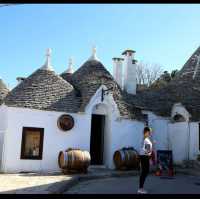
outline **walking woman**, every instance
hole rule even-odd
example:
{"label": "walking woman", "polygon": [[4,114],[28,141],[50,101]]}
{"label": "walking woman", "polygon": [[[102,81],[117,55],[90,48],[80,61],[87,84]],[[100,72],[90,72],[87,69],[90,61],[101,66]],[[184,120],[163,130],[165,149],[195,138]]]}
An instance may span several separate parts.
{"label": "walking woman", "polygon": [[146,194],[148,192],[146,191],[145,191],[143,187],[144,187],[144,183],[147,176],[149,172],[149,161],[152,151],[152,143],[149,137],[150,137],[150,129],[149,127],[145,127],[143,131],[144,136],[143,138],[142,145],[140,151],[140,157],[141,173],[139,181],[139,186],[138,193],[142,194]]}

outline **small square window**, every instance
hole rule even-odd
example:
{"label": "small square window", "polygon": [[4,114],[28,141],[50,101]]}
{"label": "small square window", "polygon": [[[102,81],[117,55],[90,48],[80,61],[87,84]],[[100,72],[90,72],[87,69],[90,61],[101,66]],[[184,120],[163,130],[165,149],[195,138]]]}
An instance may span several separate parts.
{"label": "small square window", "polygon": [[42,128],[24,127],[23,128],[22,137],[21,154],[21,159],[33,159],[40,160],[42,159],[43,145],[44,129]]}

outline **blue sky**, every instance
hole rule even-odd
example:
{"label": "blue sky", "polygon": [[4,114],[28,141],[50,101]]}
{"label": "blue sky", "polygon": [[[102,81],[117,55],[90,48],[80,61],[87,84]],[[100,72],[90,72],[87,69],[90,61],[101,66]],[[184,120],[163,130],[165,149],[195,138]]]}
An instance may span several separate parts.
{"label": "blue sky", "polygon": [[127,48],[135,49],[136,53],[135,58],[140,61],[162,64],[164,70],[180,69],[190,56],[200,44],[200,4],[129,4],[29,4],[13,6],[0,7],[0,75],[7,84],[11,87],[16,85],[16,77],[21,76],[27,76],[43,65],[45,58],[45,52],[48,47],[52,48],[52,63],[56,72],[60,73],[67,68],[68,60],[71,55],[74,59],[75,69],[81,66],[88,58],[91,54],[91,49],[94,44],[97,46],[97,55],[108,70],[112,72],[112,57],[120,56],[123,50]]}

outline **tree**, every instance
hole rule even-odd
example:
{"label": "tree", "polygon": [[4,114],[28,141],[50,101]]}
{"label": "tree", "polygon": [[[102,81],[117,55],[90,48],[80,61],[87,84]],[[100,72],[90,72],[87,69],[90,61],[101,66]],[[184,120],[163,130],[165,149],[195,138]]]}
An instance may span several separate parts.
{"label": "tree", "polygon": [[176,69],[174,70],[172,70],[171,75],[171,79],[176,78],[174,77],[178,74],[178,70]]}
{"label": "tree", "polygon": [[155,64],[151,63],[153,64],[141,62],[136,65],[136,76],[137,84],[140,85],[147,85],[148,88],[159,76],[160,76],[162,72],[162,68],[161,65],[157,64]]}
{"label": "tree", "polygon": [[161,75],[159,79],[162,80],[166,82],[170,82],[171,80],[171,75],[168,71],[164,71],[162,75]]}
{"label": "tree", "polygon": [[156,81],[155,80],[153,84],[151,84],[151,88],[160,88],[167,85],[170,81],[174,79],[178,73],[178,72],[177,68],[176,70],[172,70],[172,71],[170,74],[168,71],[164,71]]}

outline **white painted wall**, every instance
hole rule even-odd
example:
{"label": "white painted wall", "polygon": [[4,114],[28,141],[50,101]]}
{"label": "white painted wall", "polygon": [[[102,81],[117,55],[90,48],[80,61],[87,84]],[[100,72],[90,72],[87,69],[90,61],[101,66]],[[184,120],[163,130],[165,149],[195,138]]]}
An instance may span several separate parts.
{"label": "white painted wall", "polygon": [[170,143],[170,147],[172,150],[173,155],[173,159],[175,163],[179,164],[184,160],[188,160],[189,158],[189,141],[190,143],[188,132],[188,123],[186,122],[176,122],[178,123],[169,124],[169,131]]}
{"label": "white painted wall", "polygon": [[[180,122],[172,123],[169,118],[165,118],[158,116],[153,113],[149,111],[143,111],[144,113],[149,115],[148,116],[149,126],[152,127],[153,131],[153,138],[156,142],[155,146],[156,150],[172,150],[173,152],[173,157],[174,161],[176,164],[180,164],[183,160],[187,160],[188,158],[191,160],[195,160],[197,156],[198,153],[199,155],[199,134],[198,123],[196,122],[190,122],[188,125],[188,122]],[[174,106],[172,115],[174,115],[176,111],[177,113],[182,114],[187,118],[188,114],[183,107],[178,104],[178,105]]]}
{"label": "white painted wall", "polygon": [[[79,149],[90,151],[91,116],[92,113],[106,115],[104,141],[104,165],[110,168],[114,168],[113,157],[115,151],[127,146],[134,146],[138,151],[142,140],[144,123],[133,120],[123,119],[120,115],[116,104],[112,96],[112,94],[106,95],[103,102],[101,102],[101,88],[107,89],[105,86],[101,86],[97,91],[90,101],[85,110],[85,113],[71,114],[74,118],[75,124],[74,128],[67,132],[61,131],[57,126],[57,120],[59,116],[66,113],[57,112],[34,110],[22,108],[7,107],[7,122],[4,140],[4,149],[2,167],[2,171],[7,172],[36,171],[60,171],[57,163],[59,151],[64,150],[70,147],[81,148]],[[20,159],[21,150],[22,132],[23,127],[31,127],[44,128],[43,156],[42,160],[24,160]]]}
{"label": "white painted wall", "polygon": [[[5,143],[3,169],[6,172],[32,171],[59,171],[57,160],[59,151],[64,150],[70,147],[74,147],[89,151],[90,143],[90,124],[91,119],[90,116],[82,114],[71,114],[75,120],[75,124],[74,128],[69,131],[65,132],[61,131],[57,126],[57,121],[58,117],[64,113],[44,111],[35,110],[20,108],[12,108],[8,107],[8,127],[5,138]],[[42,160],[20,160],[21,149],[22,131],[22,127],[37,127],[44,128],[43,156]]]}
{"label": "white painted wall", "polygon": [[122,90],[123,88],[123,80],[122,82],[123,78],[122,80],[123,74],[123,70],[122,59],[120,58],[114,58],[113,61],[113,74],[114,78],[121,88]]}
{"label": "white painted wall", "polygon": [[1,162],[2,164],[3,155],[4,141],[4,137],[7,130],[7,107],[5,105],[1,105],[0,108],[0,165],[2,165]]}
{"label": "white painted wall", "polygon": [[169,119],[167,118],[161,117],[156,115],[152,112],[148,111],[143,111],[143,113],[148,115],[148,121],[149,125],[153,130],[153,138],[156,142],[155,147],[156,150],[168,150],[169,146],[167,145],[169,144],[168,137],[168,127]]}
{"label": "white painted wall", "polygon": [[105,116],[105,121],[104,140],[104,145],[103,160],[104,164],[106,167],[110,167],[112,160],[112,153],[111,149],[112,141],[112,125],[111,127],[112,118],[115,118],[120,117],[120,114],[116,104],[111,93],[108,93],[110,94],[104,96],[104,99],[102,103],[101,99],[101,95],[102,89],[106,89],[108,88],[104,85],[102,85],[97,91],[96,93],[91,99],[89,103],[86,107],[85,113],[89,115],[94,114],[106,115]]}
{"label": "white painted wall", "polygon": [[194,160],[196,159],[198,154],[200,154],[199,147],[199,123],[197,122],[191,122],[190,124],[189,122],[190,129],[190,133],[189,131],[190,135],[190,159]]}
{"label": "white painted wall", "polygon": [[86,108],[86,113],[91,114],[93,113],[98,114],[102,114],[106,116],[104,138],[104,165],[110,168],[114,168],[113,157],[115,151],[127,146],[132,146],[139,150],[140,145],[142,140],[143,133],[144,123],[133,120],[123,119],[120,115],[119,111],[115,102],[112,96],[112,94],[106,95],[104,100],[105,101],[101,102],[101,89],[108,89],[103,85],[98,89],[96,93],[92,98],[90,102]]}
{"label": "white painted wall", "polygon": [[110,168],[114,168],[113,156],[115,151],[120,149],[124,147],[133,147],[137,150],[139,151],[142,142],[143,136],[144,123],[133,120],[121,119],[114,119],[116,120],[112,120],[112,125],[111,140],[111,149],[109,157],[109,166]]}

